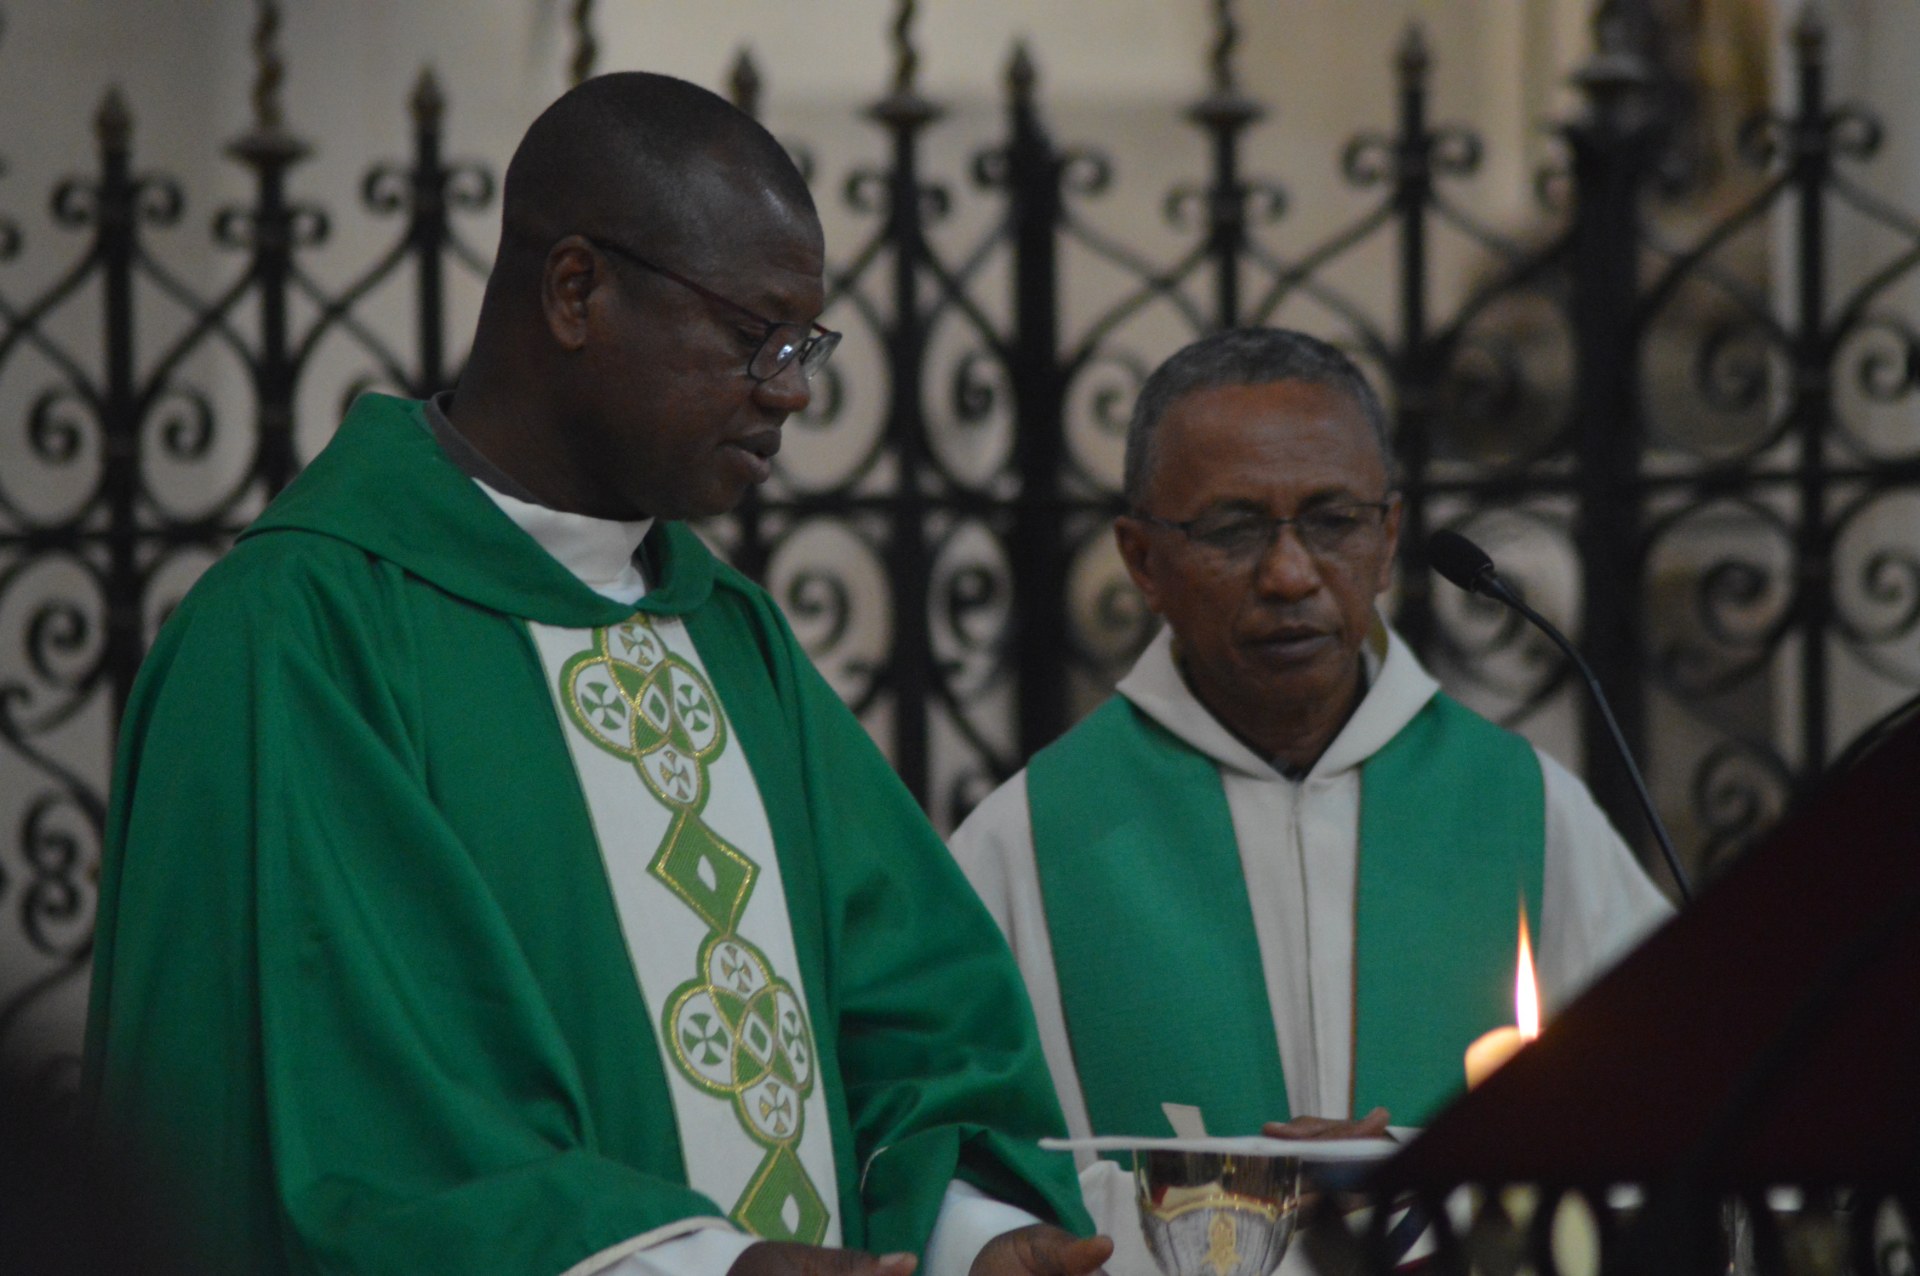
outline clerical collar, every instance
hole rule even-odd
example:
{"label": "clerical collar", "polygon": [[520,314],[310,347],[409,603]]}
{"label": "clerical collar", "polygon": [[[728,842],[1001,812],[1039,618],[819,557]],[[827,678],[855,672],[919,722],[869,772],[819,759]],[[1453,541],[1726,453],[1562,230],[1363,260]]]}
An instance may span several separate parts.
{"label": "clerical collar", "polygon": [[426,400],[422,415],[426,425],[448,460],[469,477],[493,490],[529,504],[539,504],[537,496],[483,454],[454,427],[448,414],[453,398],[452,393],[444,391]]}
{"label": "clerical collar", "polygon": [[496,466],[456,430],[445,410],[452,397],[443,393],[428,401],[422,414],[427,426],[449,461],[466,474],[508,517],[563,566],[594,591],[623,604],[636,603],[648,590],[637,564],[639,547],[656,520],[650,518],[634,522],[601,519],[551,508],[539,502],[530,491]]}

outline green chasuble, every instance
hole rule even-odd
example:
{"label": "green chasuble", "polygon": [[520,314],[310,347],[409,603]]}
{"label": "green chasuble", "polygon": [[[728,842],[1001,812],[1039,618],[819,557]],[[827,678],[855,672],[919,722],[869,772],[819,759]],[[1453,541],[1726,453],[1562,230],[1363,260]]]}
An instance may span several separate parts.
{"label": "green chasuble", "polygon": [[[1217,765],[1117,695],[1029,764],[1028,787],[1035,860],[1074,1061],[1095,1133],[1146,1135],[1165,1130],[1162,1101],[1200,1105],[1214,1134],[1243,1135],[1288,1115],[1285,1084],[1238,845]],[[1544,787],[1537,758],[1526,741],[1438,694],[1362,768],[1355,927],[1353,1113],[1384,1104],[1401,1123],[1421,1123],[1462,1088],[1464,1048],[1480,1033],[1512,1019],[1517,914],[1523,896],[1537,919],[1544,851]]]}
{"label": "green chasuble", "polygon": [[[620,1241],[690,1216],[724,1217],[729,1207],[688,1189],[655,1028],[661,1007],[642,1004],[597,842],[527,623],[585,629],[620,624],[635,612],[589,590],[548,555],[438,452],[413,403],[370,395],[356,404],[334,441],[193,589],[155,641],[124,721],[107,834],[83,1092],[95,1120],[138,1137],[162,1167],[215,1272],[558,1273]],[[661,524],[646,541],[651,591],[637,610],[684,620],[749,765],[773,833],[840,1181],[829,1184],[846,1245],[921,1250],[952,1178],[1085,1232],[1071,1161],[1031,1145],[1061,1124],[1016,969],[988,917],[864,731],[809,664],[771,601],[677,524]]]}

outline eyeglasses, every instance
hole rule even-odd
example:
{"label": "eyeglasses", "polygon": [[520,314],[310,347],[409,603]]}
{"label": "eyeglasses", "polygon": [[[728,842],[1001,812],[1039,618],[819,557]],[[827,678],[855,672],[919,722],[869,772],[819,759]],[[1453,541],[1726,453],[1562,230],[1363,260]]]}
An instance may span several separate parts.
{"label": "eyeglasses", "polygon": [[1291,517],[1273,517],[1246,511],[1211,512],[1190,520],[1174,521],[1138,512],[1134,516],[1144,522],[1180,532],[1196,545],[1235,565],[1249,565],[1264,557],[1276,542],[1282,529],[1291,524],[1303,547],[1315,557],[1338,558],[1366,548],[1396,499],[1391,494],[1380,502],[1359,502],[1320,506]]}
{"label": "eyeglasses", "polygon": [[797,359],[804,378],[810,381],[821,371],[843,336],[816,323],[811,326],[772,320],[673,271],[649,261],[617,243],[592,236],[582,236],[596,247],[624,258],[634,264],[672,280],[707,299],[737,312],[764,326],[760,341],[747,365],[747,375],[755,381],[769,381]]}

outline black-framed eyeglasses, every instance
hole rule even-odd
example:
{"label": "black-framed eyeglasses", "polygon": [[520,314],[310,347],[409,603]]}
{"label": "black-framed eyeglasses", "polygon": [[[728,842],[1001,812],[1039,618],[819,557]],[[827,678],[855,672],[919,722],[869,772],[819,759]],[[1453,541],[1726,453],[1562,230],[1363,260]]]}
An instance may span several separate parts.
{"label": "black-framed eyeglasses", "polygon": [[1349,502],[1317,506],[1290,517],[1274,517],[1248,510],[1213,511],[1188,520],[1174,521],[1137,511],[1133,516],[1147,523],[1179,532],[1196,545],[1235,565],[1252,564],[1265,556],[1275,544],[1283,527],[1292,526],[1303,547],[1312,555],[1334,559],[1366,548],[1396,500],[1391,492],[1378,502]]}
{"label": "black-framed eyeglasses", "polygon": [[671,270],[650,261],[620,244],[594,236],[582,236],[596,247],[624,258],[632,263],[669,279],[764,326],[760,342],[747,364],[747,375],[755,381],[768,381],[797,360],[803,376],[810,381],[821,371],[843,336],[818,324],[806,325],[769,319],[753,310]]}

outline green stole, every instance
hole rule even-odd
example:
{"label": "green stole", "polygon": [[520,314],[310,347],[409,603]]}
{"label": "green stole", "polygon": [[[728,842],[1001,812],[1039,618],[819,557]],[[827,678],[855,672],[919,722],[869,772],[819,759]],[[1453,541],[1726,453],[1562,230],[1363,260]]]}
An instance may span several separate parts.
{"label": "green stole", "polygon": [[[1146,1135],[1164,1128],[1163,1100],[1202,1106],[1211,1134],[1251,1134],[1290,1111],[1239,851],[1217,765],[1117,695],[1030,762],[1027,785],[1036,861],[1070,1044],[1095,1133]],[[1538,919],[1544,851],[1544,784],[1532,746],[1439,693],[1363,767],[1355,932],[1353,1113],[1384,1104],[1398,1124],[1420,1124],[1462,1088],[1464,1049],[1482,1032],[1512,1020],[1518,905],[1524,892],[1530,919]]]}

